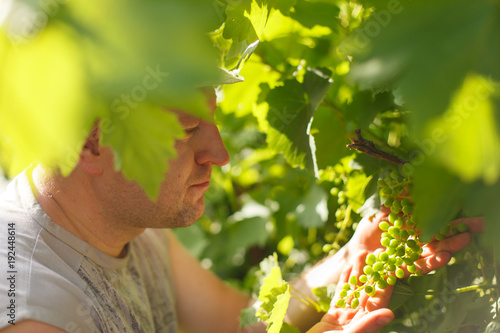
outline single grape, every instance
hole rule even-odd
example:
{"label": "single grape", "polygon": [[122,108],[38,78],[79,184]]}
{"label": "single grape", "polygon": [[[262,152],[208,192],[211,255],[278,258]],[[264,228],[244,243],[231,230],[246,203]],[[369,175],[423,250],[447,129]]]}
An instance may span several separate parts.
{"label": "single grape", "polygon": [[401,245],[396,248],[396,255],[400,257],[401,257],[405,255],[405,249],[404,245]]}
{"label": "single grape", "polygon": [[395,170],[393,170],[390,175],[394,180],[398,180],[399,178],[399,173]]}
{"label": "single grape", "polygon": [[380,289],[385,289],[387,287],[387,283],[386,281],[382,279],[383,280],[379,280],[377,283],[377,287]]}
{"label": "single grape", "polygon": [[400,235],[399,235],[401,239],[406,240],[409,236],[409,235],[408,231],[403,229],[403,230],[400,231]]}
{"label": "single grape", "polygon": [[359,304],[359,300],[358,298],[354,298],[351,302],[351,307],[353,308],[357,308]]}
{"label": "single grape", "polygon": [[389,234],[393,235],[394,236],[399,236],[400,232],[400,229],[394,226],[393,226],[388,229]]}
{"label": "single grape", "polygon": [[403,258],[404,263],[408,266],[413,265],[413,261],[409,258]]}
{"label": "single grape", "polygon": [[373,265],[373,269],[376,273],[377,272],[381,271],[384,267],[384,263],[382,262],[377,262]]}
{"label": "single grape", "polygon": [[349,280],[349,283],[352,285],[357,285],[358,281],[356,276],[351,276]]}
{"label": "single grape", "polygon": [[366,286],[365,287],[365,291],[367,295],[372,296],[373,291],[374,293],[374,288],[372,286],[368,285]]}
{"label": "single grape", "polygon": [[344,308],[346,304],[345,300],[341,298],[341,299],[338,300],[336,304],[336,306],[340,308]]}
{"label": "single grape", "polygon": [[373,267],[371,266],[365,266],[363,269],[364,274],[368,275],[372,275],[374,272]]}
{"label": "single grape", "polygon": [[385,252],[381,252],[378,256],[379,261],[384,261],[382,262],[388,261],[389,257],[389,255]]}
{"label": "single grape", "polygon": [[393,222],[397,219],[397,215],[393,213],[391,213],[388,215],[388,219],[390,223],[395,223]]}
{"label": "single grape", "polygon": [[367,275],[362,275],[359,277],[359,281],[364,284],[368,281],[368,279]]}
{"label": "single grape", "polygon": [[386,267],[386,271],[391,272],[396,270],[396,268],[395,264],[388,264]]}
{"label": "single grape", "polygon": [[420,257],[420,255],[419,254],[414,252],[415,253],[411,253],[409,257],[413,262],[417,261]]}
{"label": "single grape", "polygon": [[396,272],[396,276],[400,279],[404,278],[404,276],[405,274],[403,269],[399,268],[397,268]]}
{"label": "single grape", "polygon": [[399,246],[400,242],[400,241],[396,239],[392,239],[389,244],[390,248],[397,248]]}
{"label": "single grape", "polygon": [[387,187],[387,186],[386,182],[382,179],[378,179],[377,183],[379,187],[383,188],[386,187]]}
{"label": "single grape", "polygon": [[344,284],[342,289],[345,290],[350,290],[351,288],[350,284],[348,283],[346,283]]}
{"label": "single grape", "polygon": [[467,232],[469,230],[469,226],[465,223],[459,223],[457,226],[458,231],[463,232]]}
{"label": "single grape", "polygon": [[379,223],[379,227],[382,231],[386,231],[390,228],[390,224],[388,222],[384,221],[383,221]]}
{"label": "single grape", "polygon": [[375,271],[372,275],[372,280],[375,282],[379,281],[381,278],[380,273],[376,272]]}
{"label": "single grape", "polygon": [[403,199],[401,203],[403,206],[411,206],[412,204],[412,202],[408,199]]}
{"label": "single grape", "polygon": [[389,247],[390,245],[391,239],[388,237],[384,237],[386,238],[382,238],[381,241],[381,245],[385,247]]}
{"label": "single grape", "polygon": [[413,227],[415,224],[415,222],[414,222],[412,217],[408,218],[406,221],[406,225],[409,227]]}
{"label": "single grape", "polygon": [[333,196],[337,196],[340,190],[338,190],[340,189],[336,187],[332,187],[331,191],[330,189],[330,194]]}
{"label": "single grape", "polygon": [[417,242],[413,239],[408,239],[406,243],[408,247],[412,249],[416,249],[418,246]]}
{"label": "single grape", "polygon": [[411,214],[413,210],[412,206],[408,205],[404,205],[402,208],[403,213],[407,215],[410,215]]}
{"label": "single grape", "polygon": [[446,236],[448,233],[450,229],[449,225],[447,225],[443,226],[439,231],[439,235],[440,234],[444,236]]}
{"label": "single grape", "polygon": [[389,247],[386,251],[386,253],[390,256],[394,255],[396,252],[395,248]]}
{"label": "single grape", "polygon": [[394,223],[394,227],[398,228],[399,230],[402,226],[403,227],[404,222],[403,221],[401,218],[397,218]]}
{"label": "single grape", "polygon": [[399,266],[398,267],[402,265],[404,263],[403,259],[399,257],[400,258],[397,258],[395,262],[395,266]]}
{"label": "single grape", "polygon": [[393,200],[391,197],[389,197],[385,199],[384,206],[388,207],[388,208],[392,206]]}
{"label": "single grape", "polygon": [[370,254],[366,257],[365,262],[368,265],[373,265],[376,261],[376,256],[374,254]]}
{"label": "single grape", "polygon": [[347,290],[341,290],[339,294],[339,297],[344,298],[347,296]]}
{"label": "single grape", "polygon": [[397,200],[394,200],[392,206],[392,207],[400,210],[402,208],[401,201]]}
{"label": "single grape", "polygon": [[417,269],[415,265],[409,265],[408,267],[407,265],[407,270],[411,273],[415,273]]}
{"label": "single grape", "polygon": [[446,237],[441,234],[436,234],[435,237],[436,240],[441,241],[445,239],[445,238]]}
{"label": "single grape", "polygon": [[395,207],[394,208],[394,204],[391,208],[391,212],[395,214],[399,214],[401,212],[401,208]]}
{"label": "single grape", "polygon": [[388,276],[386,281],[388,285],[395,285],[397,280],[396,277],[392,276]]}

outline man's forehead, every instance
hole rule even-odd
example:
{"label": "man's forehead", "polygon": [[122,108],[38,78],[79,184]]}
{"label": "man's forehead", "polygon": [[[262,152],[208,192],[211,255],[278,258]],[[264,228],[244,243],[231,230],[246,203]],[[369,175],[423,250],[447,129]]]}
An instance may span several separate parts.
{"label": "man's forehead", "polygon": [[[172,112],[177,115],[180,122],[184,125],[193,124],[199,121],[200,119],[199,117],[191,114],[183,110],[173,109],[168,110]],[[205,94],[208,106],[213,117],[216,107],[217,97],[215,91],[215,89],[211,88],[204,88],[200,90]]]}

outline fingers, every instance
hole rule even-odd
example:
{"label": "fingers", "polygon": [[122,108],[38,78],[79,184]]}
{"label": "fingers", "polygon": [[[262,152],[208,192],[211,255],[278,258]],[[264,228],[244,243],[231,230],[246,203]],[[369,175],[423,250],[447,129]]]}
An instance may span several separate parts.
{"label": "fingers", "polygon": [[383,290],[379,289],[377,290],[374,296],[368,297],[365,306],[366,310],[371,312],[376,310],[389,307],[390,301],[394,287],[389,285],[384,289]]}
{"label": "fingers", "polygon": [[352,265],[348,265],[342,272],[339,278],[335,291],[334,296],[330,304],[330,307],[336,307],[337,302],[340,298],[339,295],[343,288],[344,284],[348,282],[352,269]]}
{"label": "fingers", "polygon": [[351,276],[355,276],[358,278],[362,274],[362,270],[365,264],[365,259],[368,252],[364,251],[358,251],[353,257],[352,264],[350,265],[342,272],[337,285],[334,296],[331,303],[331,306],[336,306],[337,302],[339,299],[339,295],[343,288],[344,284],[348,283]]}
{"label": "fingers", "polygon": [[463,223],[467,224],[469,228],[469,232],[476,233],[481,232],[483,231],[485,227],[484,220],[482,217],[475,217],[471,218],[461,218],[456,220],[451,223],[454,224],[458,224]]}
{"label": "fingers", "polygon": [[358,318],[354,318],[349,326],[348,332],[352,332],[375,333],[379,332],[381,328],[385,326],[394,319],[394,314],[388,309],[380,309],[375,311],[364,314]]}
{"label": "fingers", "polygon": [[433,255],[439,252],[446,252],[453,253],[458,251],[464,248],[470,243],[471,239],[471,235],[468,233],[464,233],[445,239],[441,241],[433,241],[424,246],[423,249],[422,256],[425,257]]}
{"label": "fingers", "polygon": [[450,261],[451,257],[451,253],[447,252],[440,252],[418,260],[414,264],[421,270],[423,274],[427,274],[431,271],[435,270],[445,265]]}

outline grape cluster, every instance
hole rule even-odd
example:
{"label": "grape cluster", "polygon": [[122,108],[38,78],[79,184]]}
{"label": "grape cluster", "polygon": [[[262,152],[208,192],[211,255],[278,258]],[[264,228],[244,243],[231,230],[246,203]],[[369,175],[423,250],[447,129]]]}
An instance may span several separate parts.
{"label": "grape cluster", "polygon": [[[422,274],[415,264],[423,251],[423,244],[419,237],[419,233],[412,215],[413,205],[410,195],[413,183],[409,177],[401,177],[397,171],[393,171],[388,178],[377,180],[383,204],[391,210],[386,221],[380,221],[379,226],[382,232],[380,242],[383,247],[381,252],[369,254],[365,260],[366,265],[363,270],[364,274],[359,277],[351,276],[348,283],[344,285],[337,301],[337,307],[349,306],[355,309],[359,304],[359,297],[362,290],[369,296],[375,295],[377,289],[384,289],[389,285],[395,285],[397,280],[405,277],[406,273],[404,267],[412,275],[416,276]],[[468,226],[463,223],[456,225],[446,224],[434,238],[441,241],[447,235],[453,235],[467,231]]]}

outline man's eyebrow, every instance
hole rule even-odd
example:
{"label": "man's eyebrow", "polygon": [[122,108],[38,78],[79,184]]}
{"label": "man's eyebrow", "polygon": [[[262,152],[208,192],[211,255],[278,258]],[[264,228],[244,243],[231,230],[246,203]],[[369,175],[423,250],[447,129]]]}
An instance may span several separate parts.
{"label": "man's eyebrow", "polygon": [[179,121],[183,127],[188,127],[192,126],[197,125],[200,123],[201,119],[192,115],[186,114],[180,114],[178,118],[179,120]]}

